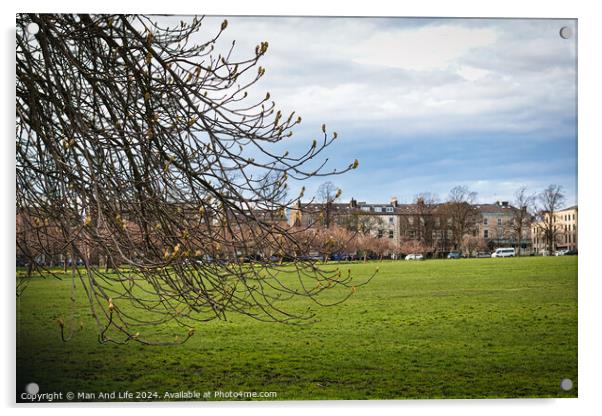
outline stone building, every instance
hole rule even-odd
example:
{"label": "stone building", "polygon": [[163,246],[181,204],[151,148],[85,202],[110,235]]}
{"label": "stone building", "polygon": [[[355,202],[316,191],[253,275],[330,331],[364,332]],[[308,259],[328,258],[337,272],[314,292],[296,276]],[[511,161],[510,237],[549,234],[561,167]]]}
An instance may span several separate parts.
{"label": "stone building", "polygon": [[392,197],[389,203],[369,203],[352,199],[347,203],[320,204],[316,203],[299,205],[289,210],[289,225],[307,228],[325,228],[336,226],[364,234],[368,233],[377,238],[387,238],[396,247],[398,252],[402,251],[403,244],[409,241],[424,241],[430,247],[429,251],[446,252],[450,249],[447,221],[440,218],[436,206],[426,206],[420,202],[411,204],[399,204],[396,197]]}
{"label": "stone building", "polygon": [[480,204],[474,205],[476,221],[469,226],[466,237],[471,239],[472,243],[462,247],[453,244],[452,219],[448,217],[444,203],[430,204],[420,199],[411,204],[400,204],[394,196],[388,203],[368,203],[352,199],[347,203],[337,203],[323,204],[315,203],[299,205],[289,210],[289,225],[307,228],[327,228],[336,226],[364,233],[368,231],[373,237],[390,239],[399,252],[404,252],[404,246],[413,246],[407,242],[417,242],[413,245],[434,256],[446,255],[451,249],[460,249],[471,255],[478,251],[487,250],[491,251],[498,247],[520,247],[521,254],[531,253],[530,227],[525,227],[520,240],[515,234],[513,223],[516,209],[507,202],[497,202],[493,204]]}
{"label": "stone building", "polygon": [[512,206],[506,201],[498,201],[493,204],[477,204],[476,207],[480,214],[480,220],[477,225],[477,231],[478,237],[490,251],[500,247],[513,247],[518,250],[520,246],[520,254],[531,254],[532,248],[531,230],[528,224],[524,228],[520,237],[516,235],[515,218],[515,214],[518,208]]}
{"label": "stone building", "polygon": [[[566,249],[567,250],[578,250],[578,206],[576,205],[558,211],[554,213],[553,221],[555,237],[553,247],[553,251]],[[543,221],[533,222],[531,229],[532,242],[534,252],[538,254],[550,255],[546,246],[545,229]],[[546,213],[543,218],[548,218]]]}

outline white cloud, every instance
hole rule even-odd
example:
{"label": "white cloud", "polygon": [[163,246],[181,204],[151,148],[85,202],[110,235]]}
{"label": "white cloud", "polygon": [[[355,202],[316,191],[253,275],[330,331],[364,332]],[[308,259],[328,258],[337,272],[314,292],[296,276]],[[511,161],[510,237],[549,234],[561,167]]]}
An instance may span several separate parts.
{"label": "white cloud", "polygon": [[[294,110],[305,118],[304,127],[317,130],[323,121],[340,131],[360,127],[396,129],[409,135],[484,130],[533,131],[547,126],[553,134],[559,131],[558,122],[574,110],[575,85],[574,74],[575,43],[559,38],[557,26],[572,25],[572,21],[540,20],[461,20],[306,18],[230,18],[231,22],[221,42],[222,48],[228,47],[233,39],[237,40],[236,56],[248,56],[259,41],[268,40],[271,45],[261,64],[267,68],[267,75],[254,88],[259,98],[268,91],[285,112]],[[217,27],[223,18],[207,18],[207,28]]]}
{"label": "white cloud", "polygon": [[367,39],[361,42],[349,52],[352,52],[354,61],[362,64],[387,66],[409,70],[425,71],[445,68],[473,49],[490,45],[494,43],[497,37],[495,29],[489,28],[471,28],[447,24],[449,25],[425,26],[417,28],[395,30],[375,33]]}
{"label": "white cloud", "polygon": [[[573,157],[571,146],[557,147],[558,143],[575,137],[574,123],[569,120],[576,118],[576,42],[559,38],[558,29],[562,26],[575,26],[572,20],[518,19],[436,19],[270,18],[232,17],[228,27],[215,50],[227,50],[236,38],[235,57],[249,57],[260,41],[269,40],[268,54],[259,63],[267,69],[266,76],[253,87],[254,95],[262,98],[268,90],[284,113],[294,110],[303,117],[303,123],[295,132],[292,142],[306,144],[319,133],[322,122],[339,133],[342,142],[335,152],[343,153],[343,164],[336,164],[336,155],[330,159],[337,166],[343,166],[357,156],[352,152],[362,152],[360,159],[374,158],[365,175],[337,177],[337,181],[351,189],[362,189],[366,198],[406,190],[410,196],[415,192],[429,190],[445,195],[451,186],[464,183],[477,189],[485,199],[508,197],[513,188],[532,172],[538,175],[529,182],[535,189],[549,183],[562,183],[574,195],[574,177],[549,172],[548,162],[541,168],[535,153],[519,162],[525,166],[512,178],[496,185],[475,182],[479,180],[497,181],[497,159],[488,161],[482,157],[463,162],[468,167],[477,165],[480,170],[461,177],[459,168],[441,169],[441,176],[433,176],[430,170],[399,181],[387,170],[377,177],[375,171],[383,161],[389,161],[404,152],[406,144],[420,140],[451,140],[460,148],[462,136],[482,137],[489,147],[491,138],[504,141],[508,149],[524,140],[537,141],[538,154],[549,151],[568,152],[567,157]],[[223,17],[206,19],[204,38],[218,30]],[[437,149],[433,149],[430,157],[437,157]]]}
{"label": "white cloud", "polygon": [[464,65],[460,65],[457,70],[457,73],[465,79],[469,81],[475,81],[480,79],[492,73],[491,71],[471,66]]}

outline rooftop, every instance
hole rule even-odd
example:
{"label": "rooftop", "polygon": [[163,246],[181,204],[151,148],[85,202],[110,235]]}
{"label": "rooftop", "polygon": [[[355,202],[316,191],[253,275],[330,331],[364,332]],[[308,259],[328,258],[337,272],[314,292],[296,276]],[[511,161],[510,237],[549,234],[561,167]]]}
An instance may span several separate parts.
{"label": "rooftop", "polygon": [[[369,212],[373,214],[386,215],[418,214],[420,211],[420,205],[415,203],[407,204],[399,204],[394,200],[388,203],[368,203],[364,201],[357,201],[352,198],[348,203],[336,202],[331,204],[332,212],[337,213],[342,213],[355,211],[364,212]],[[511,212],[516,209],[506,201],[496,201],[495,203],[473,204],[481,213],[504,213]],[[301,206],[303,211],[309,212],[322,210],[324,203],[313,203],[303,204],[302,202]],[[435,209],[443,205],[443,203],[434,204]]]}

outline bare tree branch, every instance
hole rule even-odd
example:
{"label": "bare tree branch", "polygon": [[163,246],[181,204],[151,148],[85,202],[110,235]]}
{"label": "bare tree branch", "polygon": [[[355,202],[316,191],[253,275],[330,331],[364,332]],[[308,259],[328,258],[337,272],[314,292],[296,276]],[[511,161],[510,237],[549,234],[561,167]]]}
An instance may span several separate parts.
{"label": "bare tree branch", "polygon": [[[144,15],[17,15],[16,113],[18,253],[29,267],[24,280],[37,271],[45,276],[54,272],[48,267],[60,262],[71,269],[72,279],[84,288],[102,342],[173,343],[152,337],[149,327],[173,321],[184,328],[176,342],[185,342],[194,332],[194,324],[213,319],[226,319],[227,313],[238,312],[265,321],[296,322],[312,318],[312,312],[286,311],[286,300],[296,296],[307,296],[320,305],[326,304],[319,296],[326,288],[351,287],[351,276],[324,269],[293,254],[305,251],[304,243],[297,238],[301,230],[290,229],[282,219],[286,207],[300,201],[300,196],[287,197],[288,181],[334,174],[323,167],[308,170],[306,166],[337,138],[322,126],[322,138],[302,154],[276,153],[272,144],[287,140],[302,118],[279,111],[267,92],[265,98],[250,102],[250,90],[266,73],[258,63],[268,50],[268,42],[261,42],[245,59],[233,60],[234,42],[228,51],[215,51],[216,41],[229,24],[225,20],[217,30],[205,30],[203,17],[194,17],[178,24],[162,23]],[[273,262],[273,252],[291,258],[285,266]],[[28,24],[37,23],[40,32],[32,36],[25,31]],[[352,293],[345,290],[334,303],[342,302]],[[358,167],[356,161],[336,174]]]}

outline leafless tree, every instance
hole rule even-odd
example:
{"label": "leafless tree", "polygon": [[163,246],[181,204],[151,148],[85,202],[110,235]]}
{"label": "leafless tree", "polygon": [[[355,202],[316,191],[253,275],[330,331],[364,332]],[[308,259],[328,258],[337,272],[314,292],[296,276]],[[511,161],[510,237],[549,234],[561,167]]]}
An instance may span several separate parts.
{"label": "leafless tree", "polygon": [[467,257],[471,257],[478,248],[479,248],[480,244],[480,240],[479,238],[472,235],[465,235],[463,239],[462,245],[462,249],[466,255]]}
{"label": "leafless tree", "polygon": [[556,212],[563,206],[565,199],[564,194],[560,185],[551,184],[537,196],[537,200],[539,207],[537,212],[538,226],[537,232],[541,234],[544,239],[549,254],[552,254],[555,248],[557,238],[561,231],[560,227],[556,225]]}
{"label": "leafless tree", "polygon": [[514,206],[512,221],[512,233],[516,243],[516,255],[520,257],[521,253],[522,241],[526,231],[529,230],[533,220],[533,215],[532,211],[535,203],[536,196],[528,192],[526,187],[520,187],[515,193],[513,204]]}
{"label": "leafless tree", "polygon": [[400,246],[400,250],[405,254],[423,254],[429,249],[423,242],[416,239],[406,239],[401,242]]}
{"label": "leafless tree", "polygon": [[281,176],[280,171],[284,168],[279,165],[278,170],[273,170],[260,179],[258,185],[258,191],[263,199],[273,201],[280,204],[285,203],[288,199],[288,188],[281,185]]}
{"label": "leafless tree", "polygon": [[437,207],[439,206],[438,199],[436,196],[427,192],[418,194],[414,199],[414,203],[416,207],[416,217],[414,221],[414,225],[416,229],[416,238],[422,242],[427,251],[434,249],[434,241],[433,236],[436,226],[436,219],[435,215]]}
{"label": "leafless tree", "polygon": [[369,232],[365,234],[356,234],[357,247],[359,254],[363,257],[363,261],[366,262],[369,256],[377,253],[379,249],[379,243],[378,238],[372,235]]}
{"label": "leafless tree", "polygon": [[[250,99],[257,91],[254,87],[267,71],[258,63],[268,50],[268,42],[261,42],[246,58],[234,59],[235,42],[228,50],[216,51],[216,42],[228,25],[227,20],[213,30],[202,17],[191,17],[177,23],[168,18],[139,15],[66,15],[18,14],[17,19],[16,56],[16,114],[17,216],[40,244],[56,230],[64,252],[83,262],[83,267],[71,266],[71,278],[84,288],[102,342],[174,343],[157,336],[152,326],[174,321],[183,329],[176,342],[188,340],[198,322],[226,318],[228,312],[243,313],[259,320],[292,322],[313,317],[311,312],[299,314],[286,311],[286,299],[303,295],[322,305],[327,303],[319,296],[326,287],[352,287],[351,276],[321,269],[312,262],[293,257],[286,276],[270,256],[256,257],[256,253],[277,253],[282,256],[304,251],[295,231],[265,212],[281,213],[302,197],[280,198],[289,181],[332,175],[323,164],[306,168],[337,138],[322,125],[322,137],[300,154],[275,151],[273,144],[285,141],[302,119],[293,113],[284,116],[266,92],[264,99]],[[36,273],[51,274],[43,262],[35,261],[30,238],[16,241]],[[108,273],[98,266],[94,258],[106,258],[111,267]],[[333,303],[344,301],[352,292],[344,291]],[[35,35],[26,32],[32,23],[40,29]],[[357,160],[336,174],[358,167]],[[263,192],[267,180],[275,192]],[[61,324],[62,336],[68,339],[69,331]]]}
{"label": "leafless tree", "polygon": [[474,229],[479,219],[479,212],[475,206],[476,196],[476,192],[471,191],[465,186],[456,186],[450,190],[447,202],[441,208],[449,222],[449,227],[452,232],[452,238],[453,244],[456,249],[462,246],[462,242],[465,235]]}
{"label": "leafless tree", "polygon": [[382,261],[385,256],[389,256],[395,251],[395,247],[392,241],[386,236],[382,236],[381,238],[376,238],[375,240],[374,249],[375,253],[378,257],[378,259]]}
{"label": "leafless tree", "polygon": [[324,216],[323,221],[325,227],[328,228],[330,227],[332,220],[333,208],[333,204],[341,195],[342,191],[335,186],[330,180],[326,182],[321,184],[317,191],[317,197],[318,201],[322,203]]}
{"label": "leafless tree", "polygon": [[362,235],[367,235],[373,230],[380,228],[384,226],[384,222],[381,216],[372,215],[369,213],[365,213],[360,210],[353,210],[350,214],[346,215],[341,221],[343,226],[350,231]]}
{"label": "leafless tree", "polygon": [[508,220],[507,218],[498,218],[498,223],[493,225],[492,234],[491,232],[490,240],[495,247],[500,247],[506,244],[506,243],[511,237],[513,232],[513,228],[512,219]]}
{"label": "leafless tree", "polygon": [[334,225],[331,228],[327,228],[316,230],[316,239],[317,245],[315,248],[322,256],[324,262],[330,259],[331,256],[336,253],[338,254],[345,255],[350,254],[354,249],[354,242],[356,234],[349,231],[342,227]]}

